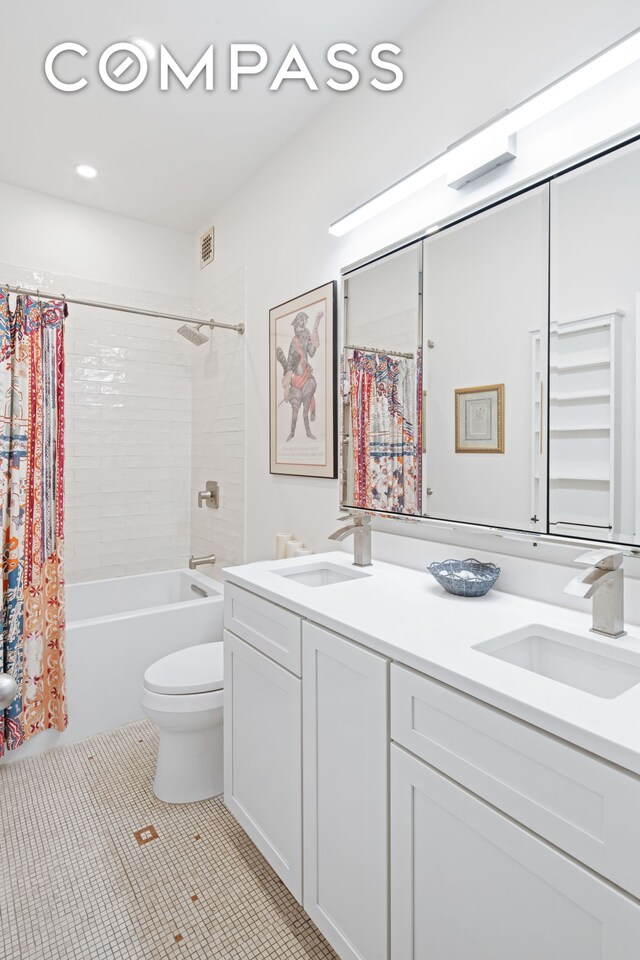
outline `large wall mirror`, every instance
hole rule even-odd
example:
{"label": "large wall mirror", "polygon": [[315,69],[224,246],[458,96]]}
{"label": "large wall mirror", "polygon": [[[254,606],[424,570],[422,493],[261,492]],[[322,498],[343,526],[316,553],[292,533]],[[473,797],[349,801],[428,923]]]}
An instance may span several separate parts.
{"label": "large wall mirror", "polygon": [[632,142],[533,187],[345,273],[342,377],[343,427],[341,501],[343,506],[585,540],[610,541],[630,546],[640,544],[640,412],[638,408],[640,341],[636,336],[636,315],[640,305],[640,142]]}

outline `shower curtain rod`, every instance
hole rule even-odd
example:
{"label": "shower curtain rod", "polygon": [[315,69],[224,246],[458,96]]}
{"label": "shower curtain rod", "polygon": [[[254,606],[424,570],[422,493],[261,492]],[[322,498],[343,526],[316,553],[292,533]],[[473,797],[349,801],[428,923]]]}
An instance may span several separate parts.
{"label": "shower curtain rod", "polygon": [[344,346],[344,350],[349,350],[373,353],[409,359],[414,359],[414,354],[412,353],[394,351],[377,348],[348,344]]}
{"label": "shower curtain rod", "polygon": [[1,288],[4,292],[26,295],[36,299],[43,299],[66,302],[66,303],[156,318],[167,319],[172,321],[200,326],[233,330],[240,334],[244,333],[245,327],[243,323],[233,324],[228,324],[210,319],[206,320],[200,320],[184,316],[149,310],[101,301],[96,301],[73,297],[69,297],[64,294],[53,294],[48,291],[31,290],[27,288],[5,284]]}

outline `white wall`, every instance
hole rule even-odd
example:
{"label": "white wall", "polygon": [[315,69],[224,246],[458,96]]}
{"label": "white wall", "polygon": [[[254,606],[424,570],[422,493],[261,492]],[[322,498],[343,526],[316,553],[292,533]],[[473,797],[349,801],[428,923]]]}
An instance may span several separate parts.
{"label": "white wall", "polygon": [[[178,566],[187,562],[190,532],[191,366],[194,348],[175,334],[175,323],[72,306],[65,328],[66,364],[66,574],[68,582]],[[192,248],[189,236],[1,184],[2,230],[0,234],[0,282],[18,283],[82,297],[184,313],[190,311],[189,289]]]}
{"label": "white wall", "polygon": [[[65,567],[67,583],[173,568],[187,564],[190,543],[191,409],[191,367],[193,346],[175,334],[175,325],[149,318],[139,318],[88,308],[72,307],[66,325]],[[109,293],[102,287],[101,296],[117,302],[130,301],[135,292],[124,287]],[[173,310],[180,300],[148,296],[149,307]]]}
{"label": "white wall", "polygon": [[[191,550],[197,556],[206,556],[214,552],[217,558],[215,569],[204,565],[203,572],[212,574],[226,566],[242,563],[244,556],[245,468],[244,429],[245,425],[244,338],[236,332],[218,329],[210,333],[209,343],[192,348],[192,433],[190,517],[191,523]],[[223,323],[236,324],[245,322],[245,286],[244,269],[219,280],[199,296],[195,315],[214,319]],[[220,504],[217,510],[197,506],[198,491],[204,490],[206,480],[217,480],[220,486]]]}
{"label": "white wall", "polygon": [[[270,476],[268,445],[268,308],[338,276],[341,267],[393,239],[386,217],[339,240],[328,236],[329,223],[438,153],[462,135],[537,90],[637,27],[637,7],[626,0],[566,0],[561,4],[546,0],[533,5],[520,0],[437,0],[403,42],[406,82],[395,94],[387,96],[363,87],[337,100],[268,163],[224,205],[203,218],[203,228],[215,222],[217,241],[216,262],[195,279],[197,289],[244,266],[247,286],[246,383],[247,427],[247,560],[272,556],[274,534],[281,530],[293,530],[317,551],[328,546],[326,536],[337,526],[337,481]],[[417,197],[407,204],[417,226],[431,221]],[[448,191],[447,204],[468,203],[473,191],[460,199]]]}
{"label": "white wall", "polygon": [[[2,213],[2,229],[0,233],[0,263],[16,265],[21,276],[25,268],[53,281],[56,275],[102,283],[124,287],[139,291],[138,296],[144,297],[146,291],[187,299],[190,292],[192,255],[189,236],[173,230],[162,228],[42,194],[0,183],[0,209]],[[88,190],[87,203],[91,200]]]}

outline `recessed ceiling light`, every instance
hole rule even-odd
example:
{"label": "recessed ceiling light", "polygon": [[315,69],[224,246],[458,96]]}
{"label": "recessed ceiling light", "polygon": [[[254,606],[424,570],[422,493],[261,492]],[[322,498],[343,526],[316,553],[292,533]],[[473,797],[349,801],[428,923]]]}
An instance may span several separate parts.
{"label": "recessed ceiling light", "polygon": [[96,168],[90,165],[86,164],[79,164],[75,166],[76,173],[80,176],[87,179],[92,179],[96,177],[98,172]]}
{"label": "recessed ceiling light", "polygon": [[156,55],[156,49],[152,43],[144,38],[136,37],[132,37],[128,40],[137,46],[144,54],[148,60],[154,59]]}

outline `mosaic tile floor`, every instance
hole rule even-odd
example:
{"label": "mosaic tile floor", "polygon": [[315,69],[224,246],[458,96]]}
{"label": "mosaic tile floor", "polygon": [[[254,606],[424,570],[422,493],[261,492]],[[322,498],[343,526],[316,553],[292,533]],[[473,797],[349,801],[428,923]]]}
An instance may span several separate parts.
{"label": "mosaic tile floor", "polygon": [[0,769],[0,956],[5,960],[158,960],[183,957],[201,960],[289,960],[334,960],[335,954],[219,800],[176,806],[162,804],[151,792],[157,738],[153,726],[145,721]]}

